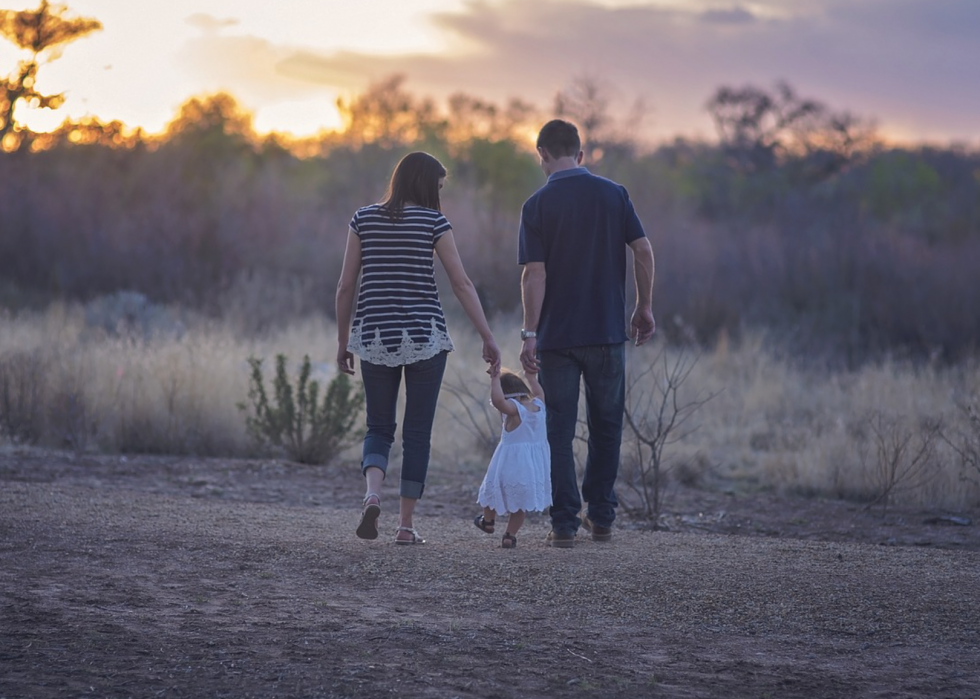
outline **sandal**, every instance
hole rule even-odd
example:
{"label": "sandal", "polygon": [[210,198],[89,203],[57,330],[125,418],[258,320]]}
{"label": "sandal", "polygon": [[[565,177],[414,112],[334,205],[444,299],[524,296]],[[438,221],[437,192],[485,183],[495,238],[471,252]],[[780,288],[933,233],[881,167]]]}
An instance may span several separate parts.
{"label": "sandal", "polygon": [[[426,544],[425,540],[420,537],[418,533],[414,528],[399,526],[396,531],[395,545],[405,545]],[[399,532],[406,532],[411,535],[411,539],[400,539],[396,537]]]}
{"label": "sandal", "polygon": [[476,527],[489,534],[493,534],[494,530],[495,520],[487,520],[482,513],[473,520]]}
{"label": "sandal", "polygon": [[517,547],[517,537],[513,534],[506,532],[503,536],[501,546],[501,548],[508,549],[513,549]]}
{"label": "sandal", "polygon": [[[361,519],[356,530],[356,536],[362,539],[372,540],[377,538],[379,534],[378,527],[378,520],[381,512],[380,497],[377,493],[369,493],[364,497]],[[369,502],[373,499],[375,502]]]}

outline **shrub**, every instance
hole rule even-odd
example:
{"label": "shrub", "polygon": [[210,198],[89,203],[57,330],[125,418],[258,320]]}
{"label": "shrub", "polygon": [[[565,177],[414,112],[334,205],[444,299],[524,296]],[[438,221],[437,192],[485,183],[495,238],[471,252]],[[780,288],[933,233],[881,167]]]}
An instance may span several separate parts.
{"label": "shrub", "polygon": [[55,437],[59,446],[64,445],[70,448],[78,455],[85,452],[97,431],[90,404],[77,378],[70,378],[67,383],[58,385],[52,389],[49,401],[49,430]]}
{"label": "shrub", "polygon": [[28,351],[14,351],[0,357],[0,438],[5,438],[15,443],[35,444],[40,440],[42,429],[42,414],[44,387],[44,379],[46,368],[44,359],[36,353]]}
{"label": "shrub", "polygon": [[152,303],[144,294],[132,291],[118,291],[114,293],[93,299],[86,305],[85,312],[86,325],[91,328],[98,328],[110,337],[123,337],[135,340],[148,340],[155,336],[181,338],[187,329],[174,311],[164,306]]}
{"label": "shrub", "polygon": [[250,406],[239,402],[238,409],[246,414],[246,430],[251,438],[261,450],[281,450],[293,461],[310,464],[326,464],[342,451],[362,439],[364,430],[355,428],[364,405],[363,389],[355,389],[347,375],[339,374],[329,383],[321,401],[319,381],[309,379],[312,369],[309,356],[305,354],[294,391],[286,372],[287,358],[280,353],[276,357],[276,371],[273,383],[273,405],[266,391],[262,373],[262,360],[252,357],[248,359],[251,372],[248,396]]}

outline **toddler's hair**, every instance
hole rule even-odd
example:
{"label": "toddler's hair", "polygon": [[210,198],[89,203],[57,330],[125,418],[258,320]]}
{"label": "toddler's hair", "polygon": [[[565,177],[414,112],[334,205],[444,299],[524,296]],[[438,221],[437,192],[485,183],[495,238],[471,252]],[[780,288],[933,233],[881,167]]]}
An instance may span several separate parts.
{"label": "toddler's hair", "polygon": [[506,369],[501,369],[500,378],[502,391],[505,395],[520,394],[531,396],[531,390],[523,380],[515,373]]}

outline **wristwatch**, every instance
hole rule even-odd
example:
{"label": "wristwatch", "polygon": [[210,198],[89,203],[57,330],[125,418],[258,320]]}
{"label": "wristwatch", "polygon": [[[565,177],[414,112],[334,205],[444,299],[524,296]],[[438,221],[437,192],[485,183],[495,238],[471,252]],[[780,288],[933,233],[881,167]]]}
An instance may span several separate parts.
{"label": "wristwatch", "polygon": [[536,331],[529,331],[521,328],[520,334],[522,341],[531,338],[536,338],[537,336]]}

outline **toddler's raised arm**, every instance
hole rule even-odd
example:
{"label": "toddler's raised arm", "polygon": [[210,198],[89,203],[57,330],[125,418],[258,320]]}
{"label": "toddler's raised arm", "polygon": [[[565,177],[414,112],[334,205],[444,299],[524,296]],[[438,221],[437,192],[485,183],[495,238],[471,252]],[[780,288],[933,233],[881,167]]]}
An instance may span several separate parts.
{"label": "toddler's raised arm", "polygon": [[491,377],[491,402],[494,407],[503,414],[509,416],[519,415],[518,410],[512,401],[505,398],[501,384],[500,374],[499,371]]}
{"label": "toddler's raised arm", "polygon": [[544,402],[545,396],[543,388],[537,380],[537,373],[529,373],[525,371],[525,377],[527,380],[528,385],[531,389],[533,397],[537,398]]}

